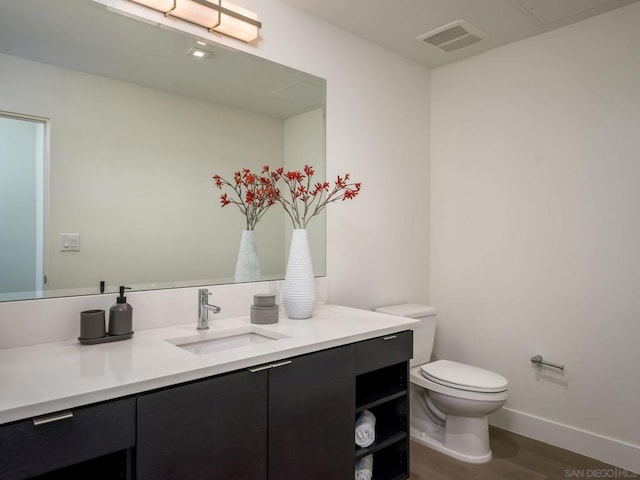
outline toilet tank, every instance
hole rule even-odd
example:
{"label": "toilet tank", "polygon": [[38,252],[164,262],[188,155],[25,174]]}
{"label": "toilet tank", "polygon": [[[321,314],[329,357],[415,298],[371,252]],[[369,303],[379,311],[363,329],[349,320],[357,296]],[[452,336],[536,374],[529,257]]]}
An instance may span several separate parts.
{"label": "toilet tank", "polygon": [[430,306],[415,304],[401,304],[389,306],[380,307],[375,310],[376,312],[411,318],[420,320],[421,324],[413,329],[413,358],[410,363],[411,366],[421,365],[430,361],[435,336],[436,318],[436,309]]}

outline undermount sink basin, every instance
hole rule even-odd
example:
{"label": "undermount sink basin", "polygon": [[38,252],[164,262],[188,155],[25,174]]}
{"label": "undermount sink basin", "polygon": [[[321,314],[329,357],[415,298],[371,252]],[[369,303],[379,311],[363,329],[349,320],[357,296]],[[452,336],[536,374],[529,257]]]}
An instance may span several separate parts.
{"label": "undermount sink basin", "polygon": [[192,336],[168,339],[166,341],[193,354],[200,355],[204,355],[216,352],[248,346],[277,340],[288,337],[284,335],[254,326],[248,326],[239,328],[217,332],[205,332]]}

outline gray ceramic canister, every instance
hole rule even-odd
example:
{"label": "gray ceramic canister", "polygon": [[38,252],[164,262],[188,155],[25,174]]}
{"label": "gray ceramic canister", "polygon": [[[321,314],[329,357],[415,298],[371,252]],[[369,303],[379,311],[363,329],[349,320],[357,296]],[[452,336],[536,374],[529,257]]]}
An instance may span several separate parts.
{"label": "gray ceramic canister", "polygon": [[83,339],[95,339],[103,337],[106,335],[105,324],[105,311],[96,309],[97,310],[92,310],[82,311],[80,314],[81,321],[80,326],[80,337]]}
{"label": "gray ceramic canister", "polygon": [[256,324],[270,324],[278,322],[279,318],[278,312],[280,308],[275,303],[275,294],[256,294],[254,297],[254,303],[251,307],[250,312],[250,322]]}

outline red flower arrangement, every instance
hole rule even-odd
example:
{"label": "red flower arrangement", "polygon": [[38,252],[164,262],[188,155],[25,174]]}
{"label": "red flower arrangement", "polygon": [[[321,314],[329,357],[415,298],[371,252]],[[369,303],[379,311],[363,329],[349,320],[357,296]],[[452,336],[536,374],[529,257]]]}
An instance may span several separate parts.
{"label": "red flower arrangement", "polygon": [[[218,175],[213,176],[216,187],[221,189],[225,186],[230,187],[235,198],[229,198],[227,192],[221,195],[220,200],[223,207],[230,204],[236,205],[245,216],[247,224],[247,230],[253,230],[258,222],[272,205],[279,202],[293,222],[294,228],[304,229],[312,218],[320,213],[330,203],[340,200],[344,201],[355,198],[361,190],[361,183],[355,183],[349,182],[351,174],[347,173],[343,176],[338,176],[332,187],[329,181],[313,183],[312,178],[315,172],[311,166],[305,165],[302,172],[298,171],[284,171],[284,166],[272,171],[268,165],[264,165],[260,176],[247,169],[243,169],[234,173],[234,181],[230,182]],[[284,182],[286,195],[283,195],[277,185]]]}
{"label": "red flower arrangement", "polygon": [[277,200],[277,191],[273,186],[270,176],[260,176],[245,168],[240,171],[234,172],[234,178],[232,183],[218,175],[213,176],[214,183],[220,190],[225,186],[230,187],[234,195],[231,199],[227,193],[222,194],[220,198],[222,207],[232,204],[236,205],[246,217],[246,230],[254,230],[255,226],[271,206],[275,204]]}
{"label": "red flower arrangement", "polygon": [[[361,183],[349,183],[350,174],[346,173],[344,177],[338,176],[332,187],[328,181],[313,183],[312,178],[315,172],[311,166],[305,165],[303,171],[291,171],[285,172],[283,166],[271,172],[268,166],[264,166],[262,173],[268,175],[271,180],[271,185],[275,190],[275,200],[279,202],[293,222],[294,228],[304,229],[312,218],[320,213],[330,203],[340,200],[344,201],[355,198],[361,190]],[[275,188],[278,182],[284,182],[287,195],[283,195],[279,189]]]}

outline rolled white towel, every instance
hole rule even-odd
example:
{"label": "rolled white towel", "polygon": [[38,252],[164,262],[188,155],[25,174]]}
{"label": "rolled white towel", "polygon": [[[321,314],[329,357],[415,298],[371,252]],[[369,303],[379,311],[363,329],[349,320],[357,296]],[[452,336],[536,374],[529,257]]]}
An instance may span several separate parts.
{"label": "rolled white towel", "polygon": [[355,474],[355,480],[371,480],[373,472],[373,457],[371,454],[361,458],[356,461]]}
{"label": "rolled white towel", "polygon": [[361,413],[361,414],[356,421],[355,436],[355,443],[361,447],[367,447],[373,444],[375,440],[375,428],[376,418],[370,411],[366,410]]}

